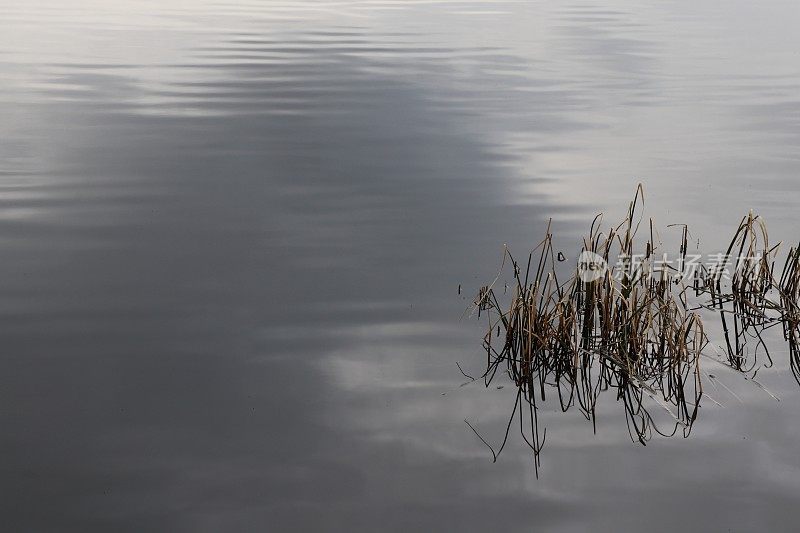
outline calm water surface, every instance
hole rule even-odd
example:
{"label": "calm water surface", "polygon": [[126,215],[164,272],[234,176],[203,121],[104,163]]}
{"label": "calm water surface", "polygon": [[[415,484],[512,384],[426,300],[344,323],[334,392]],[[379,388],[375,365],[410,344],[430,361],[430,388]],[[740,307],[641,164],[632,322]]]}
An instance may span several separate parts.
{"label": "calm water surface", "polygon": [[515,393],[462,384],[455,362],[480,373],[482,325],[460,317],[477,287],[494,277],[504,242],[522,255],[536,243],[551,216],[562,248],[571,252],[596,211],[618,217],[638,182],[644,183],[650,210],[661,224],[690,223],[704,243],[724,238],[751,207],[766,216],[774,240],[797,241],[800,200],[800,4],[794,1],[629,2],[443,1],[0,1],[0,6],[0,339],[0,485],[4,531],[229,531],[794,531],[800,515],[800,390],[788,371],[785,351],[759,378],[781,401],[719,368],[715,370],[743,401],[720,392],[703,412],[690,439],[656,439],[646,447],[630,443],[619,404],[604,405],[596,435],[576,411],[562,415],[554,404],[541,413],[548,432],[540,480],[520,439],[513,439],[498,464],[462,421],[468,416],[493,442],[499,438]]}

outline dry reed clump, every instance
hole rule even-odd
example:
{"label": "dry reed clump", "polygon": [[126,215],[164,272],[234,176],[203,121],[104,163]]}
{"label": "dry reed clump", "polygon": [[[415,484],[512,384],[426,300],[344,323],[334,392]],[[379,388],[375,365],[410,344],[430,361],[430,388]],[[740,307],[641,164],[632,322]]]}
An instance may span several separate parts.
{"label": "dry reed clump", "polygon": [[[773,276],[777,251],[780,244],[770,247],[767,229],[764,220],[750,212],[741,221],[727,249],[717,264],[708,269],[703,268],[701,278],[695,281],[695,296],[707,295],[709,299],[700,306],[718,312],[726,344],[728,362],[732,368],[744,372],[754,371],[759,364],[758,350],[762,350],[767,360],[766,366],[771,366],[772,362],[763,335],[764,330],[780,322],[783,308],[779,298],[776,302],[772,297],[778,286]],[[732,259],[736,261],[728,283],[723,284],[723,275],[728,273],[726,264]],[[748,350],[753,342],[756,346],[754,350]]]}
{"label": "dry reed clump", "polygon": [[[714,268],[697,271],[691,286],[686,286],[688,230],[684,225],[676,267],[656,259],[660,245],[651,219],[647,238],[637,246],[637,235],[642,219],[638,209],[644,195],[640,184],[624,220],[606,233],[600,230],[601,215],[594,219],[581,251],[598,255],[606,265],[620,257],[618,266],[589,276],[578,268],[561,283],[557,256],[554,251],[550,226],[523,269],[506,248],[500,273],[491,285],[482,287],[474,303],[479,316],[486,316],[490,325],[483,341],[488,363],[482,377],[488,387],[499,371],[505,372],[517,387],[516,401],[501,444],[497,452],[468,421],[469,428],[489,447],[495,461],[505,445],[516,418],[522,437],[533,451],[537,473],[547,430],[539,430],[537,403],[545,400],[548,391],[555,392],[563,412],[575,407],[596,427],[596,405],[601,394],[612,389],[623,406],[631,439],[645,444],[654,432],[670,437],[680,429],[685,437],[690,433],[703,394],[700,359],[709,341],[699,312],[705,308],[719,313],[727,345],[728,364],[740,373],[756,370],[759,346],[772,364],[762,334],[765,329],[781,323],[791,348],[793,370],[800,380],[800,308],[797,301],[800,284],[800,247],[793,249],[779,281],[773,276],[777,246],[771,247],[763,220],[751,213],[743,218],[725,255],[738,252],[739,261],[729,283],[723,283],[723,270]],[[494,289],[508,261],[514,270],[509,305],[501,305]],[[671,430],[660,430],[649,410],[658,405],[671,415]],[[688,301],[690,292],[709,299],[691,307]],[[755,339],[757,346],[753,353],[745,348]]]}

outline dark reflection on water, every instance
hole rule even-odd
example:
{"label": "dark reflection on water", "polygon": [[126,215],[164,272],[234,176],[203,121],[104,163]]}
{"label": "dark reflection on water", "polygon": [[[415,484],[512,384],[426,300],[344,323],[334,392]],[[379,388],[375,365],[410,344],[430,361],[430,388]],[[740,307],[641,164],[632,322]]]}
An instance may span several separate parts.
{"label": "dark reflection on water", "polygon": [[[775,4],[754,21],[748,5],[728,7],[720,19],[676,5],[607,8],[506,2],[157,4],[94,3],[0,6],[0,116],[0,194],[3,382],[0,392],[2,514],[10,529],[46,531],[458,530],[640,530],[644,518],[663,531],[691,521],[700,530],[751,527],[785,530],[797,513],[796,411],[742,385],[736,393],[756,399],[735,409],[717,409],[694,439],[634,448],[612,427],[593,437],[578,418],[558,419],[560,439],[548,443],[548,461],[538,482],[524,448],[510,449],[495,466],[461,420],[469,414],[489,428],[503,425],[510,400],[502,391],[462,387],[455,360],[472,369],[482,365],[475,324],[458,321],[468,302],[455,293],[459,283],[470,288],[494,272],[503,242],[531,247],[552,215],[559,231],[575,236],[587,214],[616,204],[643,180],[661,221],[701,224],[708,239],[727,230],[726,214],[757,207],[781,237],[796,231],[797,65],[793,62],[795,6]],[[787,405],[798,399],[787,368],[764,377]],[[764,39],[751,48],[738,35],[751,25]],[[618,516],[620,498],[629,512]]]}

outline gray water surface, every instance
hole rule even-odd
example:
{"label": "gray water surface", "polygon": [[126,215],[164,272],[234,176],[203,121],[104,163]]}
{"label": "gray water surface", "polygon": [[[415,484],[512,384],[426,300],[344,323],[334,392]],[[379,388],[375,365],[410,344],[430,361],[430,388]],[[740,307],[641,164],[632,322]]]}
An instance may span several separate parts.
{"label": "gray water surface", "polygon": [[402,531],[794,531],[800,515],[800,388],[790,375],[785,351],[758,378],[781,402],[720,367],[709,366],[742,401],[723,391],[711,393],[724,407],[705,403],[691,438],[655,439],[645,447],[630,441],[619,404],[603,405],[597,435],[575,410],[563,415],[555,403],[542,410],[548,436],[537,480],[530,452],[516,437],[497,462],[462,421],[469,417],[493,443],[499,441],[514,399],[513,387],[466,385],[454,362],[481,373],[483,324],[462,316],[478,287],[494,278],[505,242],[522,256],[537,243],[551,217],[560,249],[572,254],[597,211],[619,219],[640,181],[659,224],[689,223],[702,242],[724,241],[749,208],[766,216],[773,239],[797,243],[800,200],[800,4],[794,1],[629,2],[439,1],[14,1],[0,0],[0,477],[2,530],[103,532]]}

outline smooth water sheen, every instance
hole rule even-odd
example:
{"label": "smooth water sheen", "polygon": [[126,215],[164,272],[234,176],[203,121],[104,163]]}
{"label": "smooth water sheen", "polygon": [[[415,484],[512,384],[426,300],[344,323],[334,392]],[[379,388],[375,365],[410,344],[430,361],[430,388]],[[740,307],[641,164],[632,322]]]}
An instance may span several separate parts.
{"label": "smooth water sheen", "polygon": [[538,481],[528,448],[514,435],[497,464],[462,420],[469,418],[491,442],[499,442],[514,399],[513,386],[501,377],[488,389],[464,382],[455,362],[474,374],[482,371],[482,322],[462,316],[478,287],[494,278],[505,242],[520,256],[537,243],[552,216],[558,246],[572,257],[596,212],[619,219],[638,182],[644,183],[648,208],[659,224],[688,223],[705,248],[722,248],[740,217],[752,208],[766,217],[773,239],[797,243],[800,200],[800,4],[795,1],[630,2],[373,0],[369,1],[0,1],[0,381],[0,502],[3,530],[47,532],[466,531],[794,531],[800,514],[800,388],[789,373],[785,350],[773,353],[777,364],[758,378],[781,402],[716,364],[707,365],[742,401],[723,390],[708,392],[725,407],[705,403],[691,438],[655,439],[646,447],[630,442],[621,405],[603,404],[597,435],[575,410],[562,414],[554,401],[540,415],[548,432]]}

